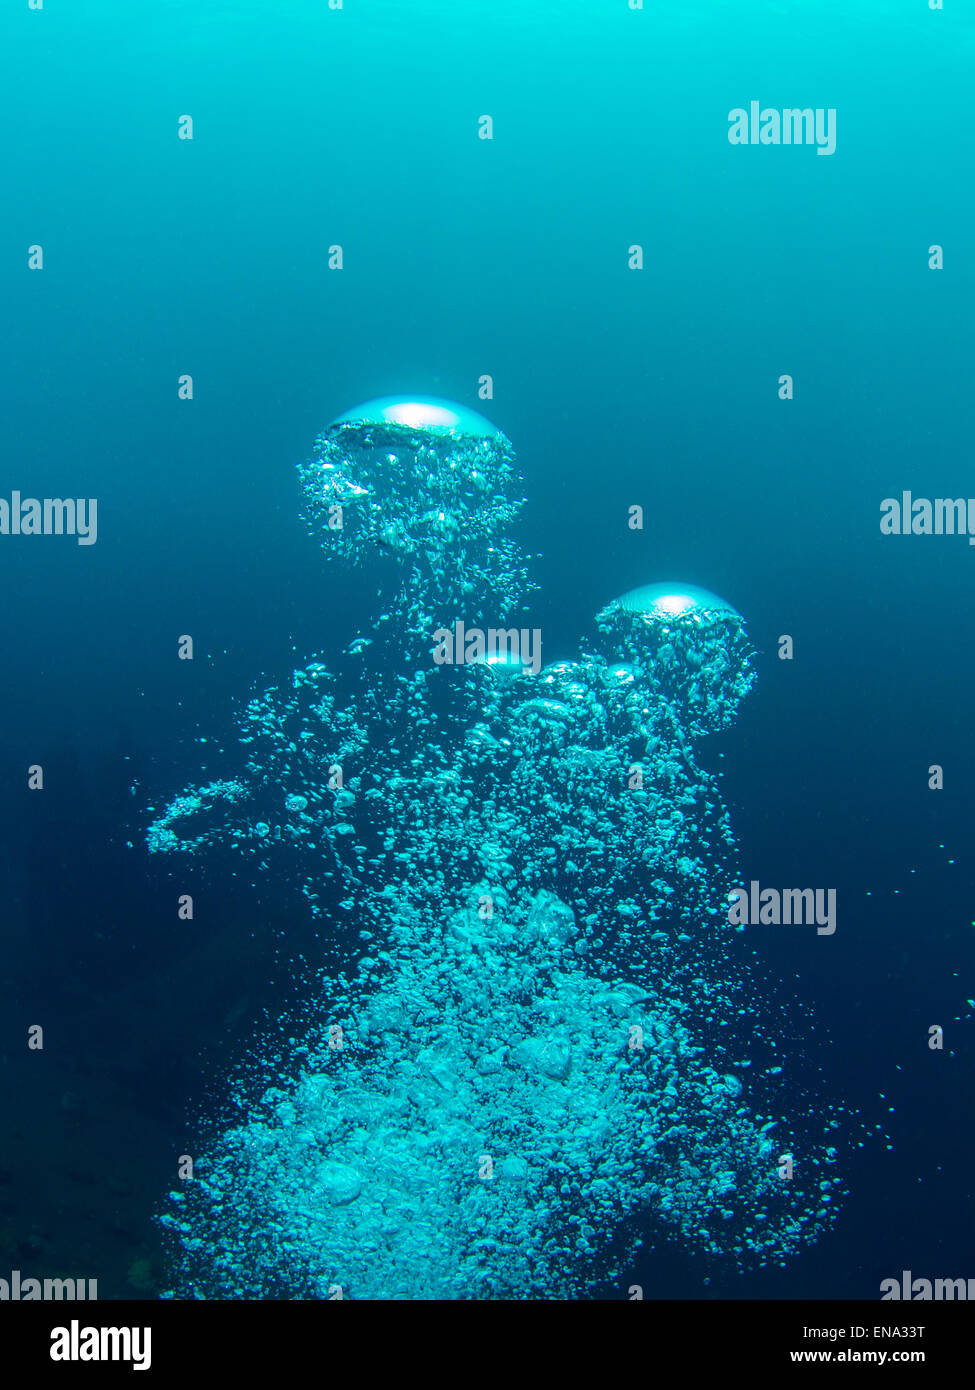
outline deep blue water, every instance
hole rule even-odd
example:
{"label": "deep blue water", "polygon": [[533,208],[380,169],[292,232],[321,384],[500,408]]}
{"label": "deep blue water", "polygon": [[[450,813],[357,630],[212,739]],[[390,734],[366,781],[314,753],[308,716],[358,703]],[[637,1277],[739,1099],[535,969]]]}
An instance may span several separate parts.
{"label": "deep blue water", "polygon": [[[676,1245],[640,1273],[648,1296],[874,1298],[887,1275],[971,1276],[972,1021],[960,1021],[973,990],[971,598],[975,552],[962,537],[881,536],[879,503],[888,496],[968,497],[971,487],[973,212],[968,113],[975,21],[962,5],[799,3],[628,8],[626,4],[366,3],[109,3],[48,4],[7,6],[0,39],[6,97],[0,249],[4,446],[0,495],[97,497],[98,541],[0,535],[4,677],[0,751],[4,964],[0,993],[4,1108],[0,1147],[0,1276],[9,1268],[98,1276],[103,1298],[151,1293],[164,1285],[154,1218],[198,1100],[300,996],[317,939],[293,883],[251,881],[229,858],[191,870],[204,921],[174,922],[169,882],[143,847],[144,806],[195,779],[199,732],[229,739],[233,703],[355,635],[375,595],[368,575],[330,575],[300,520],[296,465],[331,418],[373,396],[441,395],[481,410],[512,439],[526,483],[518,537],[534,556],[546,660],[572,656],[598,607],[638,584],[678,577],[721,593],[747,618],[760,678],[732,728],[711,738],[701,760],[722,772],[746,881],[835,887],[840,908],[834,937],[772,929],[754,939],[779,995],[801,999],[818,1021],[808,1045],[817,1093],[852,1105],[888,1135],[846,1161],[847,1199],[835,1232],[780,1273],[709,1272]],[[755,99],[768,107],[836,108],[836,149],[731,146],[727,113]],[[194,634],[197,660],[174,660],[179,634]],[[44,1053],[26,1051],[26,1027],[44,1024]],[[44,792],[25,791],[27,766],[44,765]],[[27,247],[44,245],[44,271],[27,271]],[[646,508],[642,533],[625,527],[630,504]],[[776,659],[780,634],[795,637],[795,660]],[[927,1049],[930,1025],[946,1027],[945,1051]],[[194,401],[176,399],[180,374],[193,374]],[[944,791],[926,788],[933,763],[944,765]],[[494,140],[476,138],[481,114],[494,116]],[[795,400],[777,398],[781,374],[795,378]],[[331,244],[344,246],[344,269],[326,268]],[[928,269],[930,245],[944,245],[944,270]],[[644,247],[644,270],[627,269],[631,244]],[[189,113],[195,138],[177,140],[177,119]],[[493,377],[493,400],[477,398],[481,374]]]}

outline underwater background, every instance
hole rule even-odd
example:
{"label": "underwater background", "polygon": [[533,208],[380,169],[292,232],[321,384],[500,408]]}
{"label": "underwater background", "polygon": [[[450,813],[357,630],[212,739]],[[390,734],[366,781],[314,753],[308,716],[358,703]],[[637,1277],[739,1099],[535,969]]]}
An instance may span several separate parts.
{"label": "underwater background", "polygon": [[[958,5],[828,3],[704,5],[405,3],[48,4],[6,8],[1,20],[6,101],[2,268],[4,469],[0,495],[98,498],[98,541],[0,535],[5,664],[0,729],[4,967],[0,983],[0,1271],[98,1278],[100,1298],[153,1297],[169,1286],[156,1216],[209,1103],[258,1038],[285,1034],[312,986],[323,931],[292,878],[257,876],[227,852],[191,866],[195,920],[177,920],[169,873],[145,852],[145,812],[198,778],[200,738],[232,740],[235,704],[355,637],[376,605],[374,575],[330,571],[303,523],[296,467],[330,419],[371,397],[437,395],[478,409],[514,442],[526,501],[515,528],[540,587],[530,606],[549,660],[571,660],[597,609],[638,585],[676,578],[718,592],[746,617],[759,679],[729,728],[700,742],[698,759],[721,777],[745,882],[836,888],[837,932],[758,927],[749,936],[771,997],[798,1005],[808,1085],[822,1102],[849,1105],[874,1138],[839,1146],[847,1195],[833,1230],[779,1270],[711,1266],[673,1237],[628,1267],[648,1298],[876,1298],[886,1276],[970,1276],[973,938],[971,550],[962,537],[882,536],[879,505],[887,496],[966,497],[971,488],[972,189],[967,121],[975,20]],[[836,108],[837,151],[730,145],[727,113],[755,99],[769,107]],[[44,765],[44,792],[25,790],[30,764]],[[196,660],[175,659],[181,633],[194,635]],[[44,272],[27,271],[27,247],[44,245]],[[35,1023],[46,1030],[42,1053],[23,1044]],[[193,402],[177,399],[180,374],[193,375]],[[633,503],[646,509],[642,532],[626,526]],[[776,656],[783,633],[795,638],[794,661]],[[931,1025],[945,1027],[944,1051],[927,1047]],[[928,269],[931,245],[945,246],[944,270]],[[944,766],[944,790],[928,790],[931,765]],[[176,138],[181,115],[193,115],[193,140]],[[795,399],[778,398],[782,373],[795,379]]]}

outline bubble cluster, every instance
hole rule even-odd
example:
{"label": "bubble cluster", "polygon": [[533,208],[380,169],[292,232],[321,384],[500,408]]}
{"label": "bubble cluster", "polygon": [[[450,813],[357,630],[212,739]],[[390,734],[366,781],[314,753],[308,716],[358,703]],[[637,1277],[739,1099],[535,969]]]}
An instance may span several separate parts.
{"label": "bubble cluster", "polygon": [[402,621],[396,629],[396,641],[428,634],[438,626],[465,615],[475,624],[482,613],[493,619],[504,619],[518,595],[524,598],[532,588],[520,553],[507,533],[523,502],[510,495],[516,475],[513,449],[506,437],[475,412],[440,401],[423,399],[408,402],[374,401],[340,417],[316,439],[312,458],[299,467],[306,523],[331,558],[355,566],[369,566],[382,556],[400,561],[398,607]]}
{"label": "bubble cluster", "polygon": [[666,700],[688,732],[695,736],[727,727],[756,679],[742,617],[728,602],[698,587],[678,584],[653,584],[629,592],[605,607],[597,616],[597,623],[612,651],[622,650],[642,667],[661,699]]}
{"label": "bubble cluster", "polygon": [[[755,679],[742,618],[705,591],[657,585],[608,604],[580,658],[529,671],[519,662],[434,665],[427,640],[436,626],[521,612],[533,589],[510,531],[517,480],[510,443],[479,418],[433,403],[372,403],[329,427],[300,471],[308,516],[335,562],[368,565],[377,547],[392,546],[402,570],[394,594],[332,671],[317,659],[247,705],[238,728],[245,766],[177,797],[149,827],[149,848],[167,854],[231,847],[261,872],[299,883],[312,913],[361,951],[354,969],[322,969],[305,1034],[285,1053],[253,1061],[263,1083],[236,1096],[242,1119],[220,1133],[170,1204],[175,1297],[577,1298],[624,1277],[637,1245],[666,1237],[741,1268],[781,1262],[830,1226],[842,1187],[834,1169],[841,1111],[809,1104],[785,1076],[780,1019],[727,920],[727,894],[737,881],[734,838],[716,778],[697,763],[695,739],[727,724]],[[329,529],[335,503],[344,509],[342,529]]]}

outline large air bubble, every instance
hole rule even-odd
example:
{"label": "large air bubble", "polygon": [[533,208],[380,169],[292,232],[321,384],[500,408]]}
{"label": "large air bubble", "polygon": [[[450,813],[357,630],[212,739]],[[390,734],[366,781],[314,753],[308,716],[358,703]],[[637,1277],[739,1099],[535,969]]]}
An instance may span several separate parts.
{"label": "large air bubble", "polygon": [[415,431],[429,433],[448,433],[457,437],[464,436],[479,439],[497,439],[502,437],[499,430],[484,417],[467,407],[441,398],[427,397],[401,398],[387,397],[369,401],[338,416],[329,428],[333,430],[343,426],[398,425]]}
{"label": "large air bubble", "polygon": [[382,556],[398,560],[403,577],[396,598],[398,613],[417,635],[462,619],[472,625],[493,626],[533,589],[509,532],[522,503],[511,442],[483,416],[462,405],[434,398],[382,399],[365,403],[340,415],[316,440],[312,458],[298,467],[306,522],[329,557],[352,566],[374,566]]}
{"label": "large air bubble", "polygon": [[753,655],[742,616],[730,603],[705,589],[681,583],[656,583],[631,590],[609,604],[597,615],[597,625],[603,637],[602,649],[608,657],[624,657],[639,669],[642,686],[659,692],[672,706],[693,736],[727,727],[754,682]]}

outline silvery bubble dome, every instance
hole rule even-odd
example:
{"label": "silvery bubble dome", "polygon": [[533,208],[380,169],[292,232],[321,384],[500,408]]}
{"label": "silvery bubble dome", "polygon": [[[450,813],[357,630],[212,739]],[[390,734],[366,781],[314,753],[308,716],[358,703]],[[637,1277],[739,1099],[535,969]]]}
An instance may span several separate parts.
{"label": "silvery bubble dome", "polygon": [[653,688],[677,710],[690,732],[695,735],[728,727],[744,697],[754,684],[753,651],[746,637],[743,617],[729,602],[703,588],[678,582],[649,584],[627,592],[601,609],[596,620],[607,656],[624,657],[638,670],[640,686]]}

